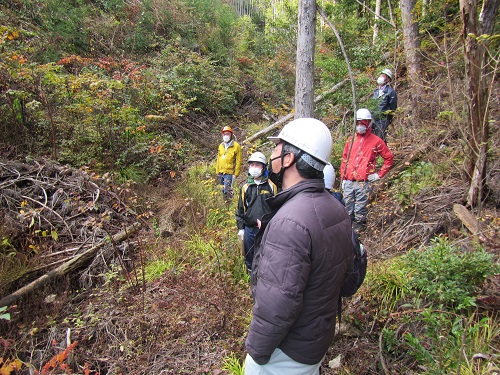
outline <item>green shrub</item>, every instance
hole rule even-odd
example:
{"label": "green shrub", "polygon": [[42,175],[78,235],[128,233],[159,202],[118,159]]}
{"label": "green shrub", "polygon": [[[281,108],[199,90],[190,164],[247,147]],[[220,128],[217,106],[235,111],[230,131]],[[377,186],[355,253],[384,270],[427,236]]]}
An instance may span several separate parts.
{"label": "green shrub", "polygon": [[405,257],[407,263],[413,270],[410,283],[413,290],[421,294],[428,301],[451,308],[466,308],[475,305],[474,298],[476,290],[486,277],[500,271],[499,266],[493,262],[493,255],[479,249],[473,252],[461,250],[449,244],[446,237],[437,237],[432,242],[431,246],[422,251],[416,250],[409,251]]}
{"label": "green shrub", "polygon": [[427,189],[441,185],[442,181],[439,176],[434,165],[429,162],[421,161],[412,164],[394,179],[394,188],[396,192],[395,195],[399,204],[406,206],[410,205],[413,197],[417,195],[425,189]]}
{"label": "green shrub", "polygon": [[240,362],[239,358],[234,354],[236,353],[231,353],[231,354],[227,356],[223,359],[223,363],[222,370],[227,371],[231,375],[243,375],[244,373],[244,367]]}
{"label": "green shrub", "polygon": [[366,284],[371,294],[377,296],[379,307],[381,311],[393,311],[399,303],[406,301],[407,298],[412,295],[410,287],[409,268],[402,257],[398,257],[390,260],[381,265],[376,264],[369,267]]}
{"label": "green shrub", "polygon": [[[164,274],[168,271],[177,268],[175,263],[170,260],[159,259],[149,263],[145,265],[144,269],[145,275],[145,281],[150,282],[158,279]],[[182,272],[182,269],[178,271]]]}

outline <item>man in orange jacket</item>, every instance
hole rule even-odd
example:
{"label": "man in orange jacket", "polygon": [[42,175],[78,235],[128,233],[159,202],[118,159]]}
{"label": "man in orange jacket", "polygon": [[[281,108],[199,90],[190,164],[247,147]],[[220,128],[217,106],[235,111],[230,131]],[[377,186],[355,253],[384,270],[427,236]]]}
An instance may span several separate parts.
{"label": "man in orange jacket", "polygon": [[[348,139],[344,148],[340,170],[340,176],[342,183],[343,194],[347,211],[353,223],[353,229],[358,232],[366,227],[367,211],[367,205],[374,183],[388,173],[393,164],[393,155],[383,140],[371,132],[373,121],[371,113],[368,109],[363,108],[356,111],[356,132],[354,140]],[[376,160],[377,156],[381,156],[384,160],[383,164],[379,171],[376,171]]]}

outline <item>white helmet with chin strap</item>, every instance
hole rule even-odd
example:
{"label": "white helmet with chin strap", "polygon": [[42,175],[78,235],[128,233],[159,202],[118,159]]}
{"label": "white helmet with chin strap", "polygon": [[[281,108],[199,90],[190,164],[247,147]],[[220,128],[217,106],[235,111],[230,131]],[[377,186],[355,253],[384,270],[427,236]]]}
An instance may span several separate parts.
{"label": "white helmet with chin strap", "polygon": [[328,162],[325,166],[323,171],[324,177],[325,189],[329,190],[333,189],[333,187],[335,180],[335,171],[333,166],[329,163]]}
{"label": "white helmet with chin strap", "polygon": [[[277,137],[267,137],[276,144],[282,141],[286,142],[298,148],[307,154],[318,160],[323,164],[328,163],[332,149],[333,143],[330,131],[324,123],[314,118],[300,118],[292,121],[284,126]],[[325,166],[321,164],[321,169],[316,168],[320,170]]]}
{"label": "white helmet with chin strap", "polygon": [[249,157],[248,162],[248,163],[253,162],[257,162],[262,163],[265,167],[267,164],[267,159],[263,153],[261,152],[255,152]]}
{"label": "white helmet with chin strap", "polygon": [[392,79],[392,72],[391,70],[386,68],[387,69],[383,69],[381,72],[381,74],[385,74],[391,81]]}

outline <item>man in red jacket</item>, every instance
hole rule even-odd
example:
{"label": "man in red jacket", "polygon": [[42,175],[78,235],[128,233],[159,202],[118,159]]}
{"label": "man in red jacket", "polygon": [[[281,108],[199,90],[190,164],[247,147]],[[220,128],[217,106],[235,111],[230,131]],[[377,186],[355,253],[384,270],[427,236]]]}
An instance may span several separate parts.
{"label": "man in red jacket", "polygon": [[[356,111],[356,133],[354,139],[350,138],[348,139],[344,148],[340,170],[340,176],[342,183],[343,194],[347,211],[353,222],[353,229],[357,232],[366,228],[367,210],[367,206],[373,183],[381,178],[388,173],[393,164],[393,155],[383,140],[371,132],[373,122],[371,112],[367,109],[363,108]],[[381,156],[384,160],[383,165],[377,173],[376,169],[376,160],[377,156]]]}

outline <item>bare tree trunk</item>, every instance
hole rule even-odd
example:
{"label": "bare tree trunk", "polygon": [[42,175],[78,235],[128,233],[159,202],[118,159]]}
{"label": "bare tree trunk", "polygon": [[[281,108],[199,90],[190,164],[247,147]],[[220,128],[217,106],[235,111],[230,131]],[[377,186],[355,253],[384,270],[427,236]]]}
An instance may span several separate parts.
{"label": "bare tree trunk", "polygon": [[408,77],[415,95],[412,99],[416,102],[417,98],[420,96],[421,86],[420,74],[421,68],[421,58],[419,53],[420,45],[420,41],[418,25],[416,18],[413,13],[416,5],[416,0],[400,0],[401,16],[402,20],[404,45],[406,57],[406,61],[408,70]]}
{"label": "bare tree trunk", "polygon": [[316,0],[299,0],[298,25],[297,51],[296,62],[295,109],[295,118],[314,117],[314,57],[315,43],[316,21]]}
{"label": "bare tree trunk", "polygon": [[380,24],[381,3],[381,1],[383,0],[376,0],[375,11],[375,19],[373,29],[373,44],[376,44],[376,40],[378,36]]}
{"label": "bare tree trunk", "polygon": [[391,0],[386,1],[388,2],[388,6],[389,16],[391,17],[389,17],[391,25],[393,25],[395,27],[396,24],[395,23],[393,13],[391,4]]}
{"label": "bare tree trunk", "polygon": [[[293,118],[295,113],[290,113],[272,124],[244,140],[243,143],[247,143],[255,140],[267,134],[274,129],[280,125]],[[319,95],[314,99],[314,103],[317,103],[324,99],[325,96],[334,92],[341,88],[347,81],[347,79],[345,79],[338,83],[330,89],[323,93],[324,94]]]}
{"label": "bare tree trunk", "polygon": [[469,122],[466,133],[470,154],[468,172],[471,179],[467,202],[471,206],[480,206],[486,173],[486,164],[489,138],[488,103],[496,72],[496,67],[493,73],[489,86],[487,82],[488,74],[492,72],[487,60],[486,48],[484,44],[478,42],[477,35],[491,35],[494,30],[496,16],[499,5],[499,0],[485,0],[480,16],[478,18],[478,0],[460,0],[461,15],[463,24],[464,52],[466,75],[466,84],[468,99]]}

